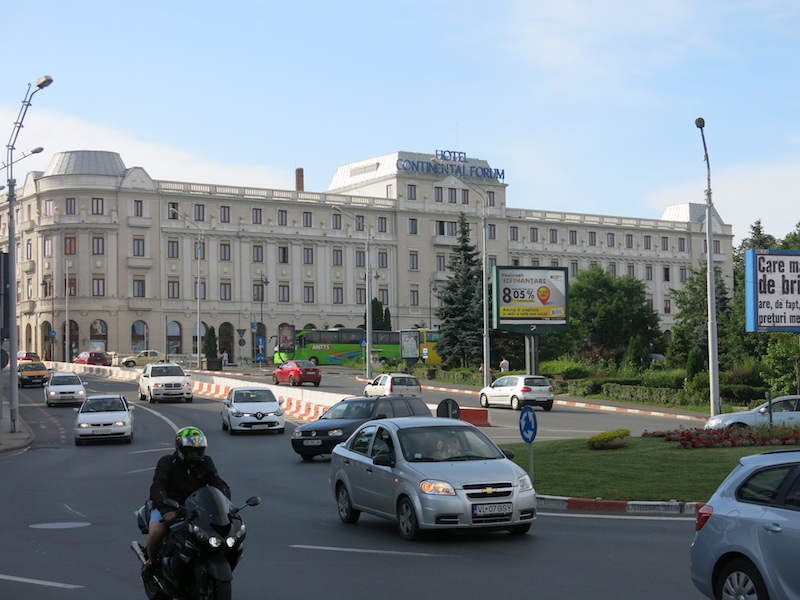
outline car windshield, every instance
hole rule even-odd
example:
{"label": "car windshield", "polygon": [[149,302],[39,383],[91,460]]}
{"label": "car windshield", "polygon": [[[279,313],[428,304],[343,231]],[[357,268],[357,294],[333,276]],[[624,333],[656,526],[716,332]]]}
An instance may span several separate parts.
{"label": "car windshield", "polygon": [[317,366],[311,361],[301,360],[297,360],[299,361],[296,361],[297,367],[302,368],[314,368]]}
{"label": "car windshield", "polygon": [[277,401],[271,391],[267,389],[261,390],[240,390],[235,392],[234,397],[234,402],[245,403],[276,402]]}
{"label": "car windshield", "polygon": [[81,385],[81,381],[77,375],[69,374],[63,375],[53,375],[50,380],[50,386],[75,385]]}
{"label": "car windshield", "polygon": [[154,367],[151,372],[151,376],[155,377],[172,376],[183,376],[184,373],[181,367],[177,366],[164,366],[160,367]]}
{"label": "car windshield", "polygon": [[87,400],[82,407],[81,412],[99,412],[120,411],[124,411],[125,409],[124,401],[120,398],[97,398]]}
{"label": "car windshield", "polygon": [[333,406],[324,414],[319,418],[324,419],[369,419],[371,415],[374,402],[374,400],[360,400],[358,401],[349,401],[341,402]]}
{"label": "car windshield", "polygon": [[42,371],[46,370],[43,364],[39,363],[26,363],[20,365],[20,370],[25,371]]}
{"label": "car windshield", "polygon": [[398,433],[402,454],[408,462],[464,461],[469,460],[502,459],[506,457],[492,441],[477,429],[460,426],[439,426],[402,429]]}
{"label": "car windshield", "polygon": [[526,386],[535,387],[549,387],[549,383],[547,379],[535,377],[537,378],[525,378],[524,382]]}

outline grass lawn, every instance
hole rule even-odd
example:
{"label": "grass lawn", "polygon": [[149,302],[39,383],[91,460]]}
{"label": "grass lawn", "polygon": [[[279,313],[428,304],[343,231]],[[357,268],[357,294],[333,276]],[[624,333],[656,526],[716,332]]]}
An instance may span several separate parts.
{"label": "grass lawn", "polygon": [[[789,448],[781,446],[753,446],[726,448],[681,449],[677,442],[668,442],[661,438],[645,437],[631,437],[624,448],[613,450],[593,450],[588,448],[585,439],[560,440],[534,443],[534,486],[538,494],[560,496],[617,500],[706,502],[742,456]],[[527,471],[529,463],[528,443],[502,444],[515,453],[515,461]]]}

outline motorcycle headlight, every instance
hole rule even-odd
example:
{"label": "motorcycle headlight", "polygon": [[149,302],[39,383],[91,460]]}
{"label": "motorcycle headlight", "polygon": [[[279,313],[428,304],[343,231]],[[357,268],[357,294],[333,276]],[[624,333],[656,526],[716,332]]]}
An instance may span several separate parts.
{"label": "motorcycle headlight", "polygon": [[237,542],[236,538],[232,537],[227,537],[225,540],[226,546],[229,548],[233,548]]}
{"label": "motorcycle headlight", "polygon": [[208,544],[213,548],[218,548],[222,543],[222,539],[216,536],[213,536],[208,538]]}
{"label": "motorcycle headlight", "polygon": [[208,536],[204,530],[196,525],[191,525],[190,530],[197,539],[202,541],[206,540]]}

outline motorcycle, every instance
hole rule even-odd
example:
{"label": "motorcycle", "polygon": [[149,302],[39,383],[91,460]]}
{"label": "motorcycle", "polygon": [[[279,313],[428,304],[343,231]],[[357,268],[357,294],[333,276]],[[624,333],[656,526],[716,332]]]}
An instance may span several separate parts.
{"label": "motorcycle", "polygon": [[[236,508],[221,491],[211,486],[204,486],[188,497],[183,505],[169,499],[165,504],[177,513],[177,518],[171,522],[158,554],[153,560],[155,571],[152,578],[144,583],[145,592],[149,600],[231,600],[232,573],[242,556],[245,526],[239,512],[244,506]],[[136,512],[139,529],[146,534],[149,528],[150,501]],[[147,562],[147,549],[140,543],[134,540],[130,546],[143,565]],[[254,496],[246,501],[245,506],[257,506],[261,498]]]}

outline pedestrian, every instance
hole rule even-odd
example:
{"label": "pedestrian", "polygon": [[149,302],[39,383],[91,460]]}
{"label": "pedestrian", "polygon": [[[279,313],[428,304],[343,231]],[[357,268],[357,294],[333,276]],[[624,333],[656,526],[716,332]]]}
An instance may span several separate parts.
{"label": "pedestrian", "polygon": [[501,372],[505,372],[509,371],[510,366],[509,362],[507,358],[503,357],[499,365],[500,370]]}
{"label": "pedestrian", "polygon": [[222,361],[222,363],[223,367],[227,366],[229,357],[227,352],[226,350],[222,352],[222,357],[221,355]]}

